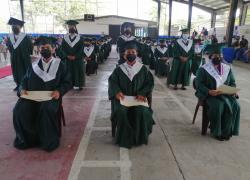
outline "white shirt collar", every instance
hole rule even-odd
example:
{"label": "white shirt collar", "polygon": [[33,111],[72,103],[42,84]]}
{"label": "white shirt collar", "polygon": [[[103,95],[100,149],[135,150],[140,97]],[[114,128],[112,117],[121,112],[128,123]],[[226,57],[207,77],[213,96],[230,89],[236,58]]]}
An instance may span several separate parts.
{"label": "white shirt collar", "polygon": [[43,69],[46,73],[50,65],[53,60],[53,58],[52,58],[47,62],[44,61],[42,57],[42,61]]}

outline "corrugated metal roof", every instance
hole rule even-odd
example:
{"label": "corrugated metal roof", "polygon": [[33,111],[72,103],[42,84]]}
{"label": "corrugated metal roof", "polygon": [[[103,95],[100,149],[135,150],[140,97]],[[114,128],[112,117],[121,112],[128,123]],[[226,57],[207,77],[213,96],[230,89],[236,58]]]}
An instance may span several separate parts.
{"label": "corrugated metal roof", "polygon": [[[193,5],[201,9],[208,11],[213,11],[229,8],[230,6],[230,0],[193,0]],[[188,4],[188,0],[174,0],[172,1]],[[246,3],[250,3],[250,0],[242,0]],[[168,0],[160,0],[162,2],[168,3]],[[159,0],[154,0],[154,1],[158,1]]]}

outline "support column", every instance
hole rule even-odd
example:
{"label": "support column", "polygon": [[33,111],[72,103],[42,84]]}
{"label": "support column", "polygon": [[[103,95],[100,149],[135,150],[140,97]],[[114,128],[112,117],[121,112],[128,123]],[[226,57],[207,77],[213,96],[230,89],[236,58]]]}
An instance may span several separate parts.
{"label": "support column", "polygon": [[248,7],[248,4],[242,4],[241,8],[240,9],[239,25],[242,26],[240,25],[245,25],[246,16]]}
{"label": "support column", "polygon": [[158,14],[157,19],[157,33],[158,37],[157,38],[159,37],[160,23],[160,19],[161,9],[161,4],[160,0],[157,1],[158,5],[158,9],[157,14]]}
{"label": "support column", "polygon": [[188,17],[188,21],[187,26],[190,30],[191,28],[192,15],[193,1],[194,0],[189,0],[188,5],[189,5],[188,8],[189,6]]}
{"label": "support column", "polygon": [[227,31],[226,38],[227,36],[228,46],[230,47],[232,43],[232,39],[234,30],[235,20],[237,8],[238,2],[238,0],[230,0],[230,9],[228,21],[227,27]]}
{"label": "support column", "polygon": [[20,0],[20,7],[21,11],[22,21],[24,21],[24,7],[23,0]]}
{"label": "support column", "polygon": [[171,36],[171,32],[172,18],[172,2],[174,1],[170,0],[169,1],[169,17],[168,30],[168,36]]}
{"label": "support column", "polygon": [[216,23],[216,18],[217,12],[215,11],[211,13],[211,28],[214,28]]}

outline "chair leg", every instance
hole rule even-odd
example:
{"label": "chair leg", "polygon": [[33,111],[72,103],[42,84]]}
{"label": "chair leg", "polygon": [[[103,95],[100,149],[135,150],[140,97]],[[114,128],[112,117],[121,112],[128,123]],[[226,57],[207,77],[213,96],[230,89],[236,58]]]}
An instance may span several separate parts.
{"label": "chair leg", "polygon": [[115,137],[116,131],[116,127],[115,122],[111,121],[111,127],[112,125],[111,129],[112,127],[112,137]]}
{"label": "chair leg", "polygon": [[202,121],[202,135],[206,135],[207,134],[208,124],[209,126],[209,121],[207,113],[207,106],[205,105],[203,106]]}
{"label": "chair leg", "polygon": [[63,107],[61,107],[61,116],[63,124],[63,126],[66,126],[65,117]]}
{"label": "chair leg", "polygon": [[196,119],[197,114],[200,106],[199,103],[197,103],[194,115],[192,124],[194,124]]}

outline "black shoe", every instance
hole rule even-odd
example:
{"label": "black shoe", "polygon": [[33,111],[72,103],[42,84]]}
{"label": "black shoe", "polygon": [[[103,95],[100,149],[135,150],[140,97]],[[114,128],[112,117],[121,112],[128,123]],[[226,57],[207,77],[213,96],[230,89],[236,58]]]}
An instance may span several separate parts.
{"label": "black shoe", "polygon": [[181,87],[181,90],[186,90],[186,88],[185,87]]}
{"label": "black shoe", "polygon": [[80,86],[78,90],[80,91],[83,90],[82,86],[81,88]]}
{"label": "black shoe", "polygon": [[224,141],[225,139],[221,136],[216,136],[215,139],[219,141]]}
{"label": "black shoe", "polygon": [[176,86],[172,89],[177,90],[178,90],[178,87]]}
{"label": "black shoe", "polygon": [[17,91],[19,87],[17,85],[13,90],[13,91]]}

